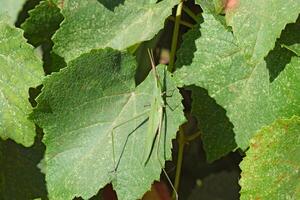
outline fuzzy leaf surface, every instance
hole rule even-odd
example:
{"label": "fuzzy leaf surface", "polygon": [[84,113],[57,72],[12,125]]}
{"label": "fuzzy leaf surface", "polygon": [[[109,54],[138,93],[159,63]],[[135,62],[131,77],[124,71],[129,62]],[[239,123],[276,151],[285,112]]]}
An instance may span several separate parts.
{"label": "fuzzy leaf surface", "polygon": [[65,58],[67,62],[75,58],[83,53],[88,52],[92,49],[108,47],[121,50],[125,49],[135,44],[146,40],[150,40],[164,25],[164,20],[171,14],[172,8],[179,1],[175,0],[165,0],[158,3],[151,1],[128,0],[116,7],[113,12],[100,3],[96,0],[83,1],[81,0],[67,0],[60,4],[62,11],[65,18],[59,30],[54,36],[53,40],[55,44],[54,49],[55,53]]}
{"label": "fuzzy leaf surface", "polygon": [[14,28],[2,21],[0,21],[0,137],[5,140],[9,138],[28,147],[34,143],[35,131],[35,125],[30,121],[27,118],[32,109],[28,100],[29,96],[28,92],[29,88],[38,86],[42,81],[43,73],[42,68],[42,64],[39,58],[35,55],[34,50],[30,45],[28,45],[22,35],[23,33],[20,29]]}
{"label": "fuzzy leaf surface", "polygon": [[[47,169],[46,180],[48,185],[49,197],[55,199],[71,199],[76,196],[88,198],[96,194],[99,189],[111,181],[120,199],[138,199],[150,188],[153,181],[159,179],[161,168],[159,161],[156,155],[156,144],[148,164],[144,166],[143,154],[146,142],[148,119],[151,101],[153,95],[152,90],[156,81],[151,73],[142,84],[135,88],[135,72],[136,64],[132,56],[109,49],[95,51],[85,54],[70,62],[69,66],[56,73],[54,73],[46,79],[41,95],[37,99],[38,105],[31,117],[44,129],[45,135],[44,142],[47,147],[45,158]],[[181,97],[175,85],[167,74],[166,76],[167,94],[173,96],[167,99],[168,104],[173,110],[166,107],[167,121],[163,123],[165,131],[162,135],[159,152],[160,160],[171,159],[171,139],[175,138],[177,129],[183,121],[182,107],[180,103]],[[114,134],[114,143],[112,139],[112,130]],[[117,171],[113,172],[117,164]]]}
{"label": "fuzzy leaf surface", "polygon": [[[289,117],[300,112],[299,104],[300,98],[299,94],[300,86],[299,76],[300,72],[300,62],[299,58],[293,58],[291,62],[275,81],[270,84],[268,71],[264,61],[254,65],[248,64],[244,57],[243,51],[240,50],[231,32],[226,29],[222,24],[211,15],[204,15],[204,22],[201,26],[201,35],[203,36],[196,40],[196,44],[197,50],[194,55],[193,63],[189,66],[184,66],[175,73],[175,77],[178,81],[179,86],[186,85],[195,85],[207,89],[210,96],[216,99],[217,103],[225,108],[227,115],[234,126],[236,143],[243,149],[247,148],[251,136],[263,126],[269,124],[279,117]],[[286,103],[287,99],[289,103]]]}
{"label": "fuzzy leaf surface", "polygon": [[281,119],[276,121],[269,126],[263,128],[255,135],[250,144],[250,148],[247,152],[245,158],[240,165],[242,170],[240,184],[242,188],[240,192],[242,200],[250,200],[259,199],[263,200],[272,199],[300,199],[300,181],[299,183],[300,175],[299,173],[300,169],[300,118],[296,116],[290,119]]}
{"label": "fuzzy leaf surface", "polygon": [[259,1],[254,3],[253,0],[238,0],[226,14],[228,25],[232,26],[233,32],[237,40],[238,45],[243,49],[246,59],[253,64],[259,63],[268,53],[274,46],[276,39],[279,38],[281,32],[287,24],[295,22],[300,12],[300,0],[269,0]]}

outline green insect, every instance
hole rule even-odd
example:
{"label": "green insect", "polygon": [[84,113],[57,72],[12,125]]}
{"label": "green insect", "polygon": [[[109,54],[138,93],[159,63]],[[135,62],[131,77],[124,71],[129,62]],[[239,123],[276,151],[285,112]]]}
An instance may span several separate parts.
{"label": "green insect", "polygon": [[[150,107],[149,116],[148,127],[144,155],[144,164],[146,164],[149,159],[150,158],[153,145],[153,141],[155,141],[155,138],[157,134],[158,140],[158,144],[159,144],[161,135],[161,131],[162,123],[165,107],[165,103],[163,99],[163,93],[164,93],[162,85],[160,81],[160,78],[156,70],[155,64],[154,63],[154,59],[152,51],[148,50],[148,53],[150,58],[152,69],[151,73],[152,72],[153,76],[156,81],[155,87],[153,89],[153,98],[152,98]],[[157,150],[157,155],[159,149],[159,145],[158,145]]]}
{"label": "green insect", "polygon": [[[163,123],[165,112],[166,104],[165,100],[166,94],[164,85],[162,83],[158,73],[157,72],[154,62],[154,58],[152,50],[147,49],[151,63],[152,68],[151,72],[156,83],[152,85],[154,85],[153,89],[153,93],[150,105],[150,108],[146,110],[140,114],[130,119],[119,124],[113,128],[112,133],[112,138],[113,152],[115,171],[116,172],[122,156],[122,152],[117,162],[115,160],[114,139],[114,135],[113,133],[115,129],[131,121],[139,118],[143,116],[147,115],[147,130],[145,144],[145,149],[143,157],[143,164],[146,165],[153,154],[153,148],[157,143],[156,154],[157,158],[165,175],[166,175],[167,179],[175,193],[176,199],[178,199],[176,191],[171,181],[164,168],[163,162],[160,160],[159,151],[160,142],[162,133]],[[125,142],[123,149],[124,150],[127,142]]]}

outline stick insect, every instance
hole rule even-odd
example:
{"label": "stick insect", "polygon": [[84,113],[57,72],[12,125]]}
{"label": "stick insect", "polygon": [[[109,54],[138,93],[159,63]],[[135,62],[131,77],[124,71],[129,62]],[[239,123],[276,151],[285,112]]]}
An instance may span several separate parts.
{"label": "stick insect", "polygon": [[176,200],[178,199],[178,195],[176,190],[167,173],[164,168],[163,162],[160,160],[159,151],[161,136],[163,125],[163,119],[164,121],[166,103],[163,97],[165,94],[164,87],[156,70],[154,62],[154,58],[152,50],[148,50],[148,52],[152,68],[153,80],[155,80],[156,84],[154,84],[153,93],[153,97],[151,101],[150,108],[144,112],[136,116],[131,119],[121,123],[113,128],[112,133],[113,156],[115,169],[113,170],[116,172],[118,167],[130,134],[128,136],[123,147],[123,149],[117,163],[115,161],[114,139],[114,135],[113,133],[115,129],[125,124],[130,121],[137,119],[144,115],[148,114],[148,126],[144,153],[143,158],[143,164],[146,165],[151,157],[153,149],[157,144],[156,151],[156,155],[160,165],[168,181],[174,192]]}

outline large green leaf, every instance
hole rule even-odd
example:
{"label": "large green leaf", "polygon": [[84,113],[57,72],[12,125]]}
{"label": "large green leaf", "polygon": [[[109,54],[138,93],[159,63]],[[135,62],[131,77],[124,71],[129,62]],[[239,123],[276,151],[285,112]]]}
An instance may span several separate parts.
{"label": "large green leaf", "polygon": [[83,53],[84,53],[96,48],[110,47],[121,50],[133,45],[142,41],[149,40],[163,27],[165,18],[166,18],[171,14],[172,8],[179,1],[175,0],[166,0],[156,3],[149,1],[127,0],[124,5],[120,4],[113,12],[101,4],[96,0],[83,1],[81,0],[65,0],[61,6],[62,7],[62,12],[65,18],[59,30],[54,36],[54,51],[59,55],[65,58],[67,62]]}
{"label": "large green leaf", "polygon": [[29,16],[26,20],[21,26],[24,31],[24,35],[32,45],[37,46],[42,44],[46,42],[50,42],[52,36],[59,27],[59,25],[63,19],[63,17],[61,13],[60,14],[60,9],[50,0],[44,0],[46,1],[41,1],[39,5],[36,6],[33,10],[29,11]]}
{"label": "large green leaf", "polygon": [[237,4],[235,8],[229,10],[226,15],[227,21],[230,26],[232,26],[234,35],[237,39],[238,44],[243,50],[246,58],[253,64],[258,63],[263,59],[274,46],[276,40],[280,35],[281,32],[288,23],[295,22],[300,12],[300,0],[267,0],[254,2],[253,0],[243,0],[241,1],[237,1]]}
{"label": "large green leaf", "polygon": [[9,17],[9,22],[10,24],[14,24],[16,22],[18,15],[21,10],[23,6],[26,1],[27,0],[0,0],[0,16],[3,15],[8,15]]}
{"label": "large green leaf", "polygon": [[25,200],[34,199],[42,196],[45,200],[47,196],[45,177],[38,168],[37,166],[41,159],[42,159],[45,148],[41,141],[41,137],[37,137],[35,144],[29,148],[25,148],[22,146],[17,144],[10,140],[4,141],[0,139],[0,199],[5,200]]}
{"label": "large green leaf", "polygon": [[[55,199],[70,199],[75,196],[80,196],[88,198],[96,194],[99,189],[111,181],[120,199],[138,199],[149,189],[153,181],[159,179],[161,170],[160,162],[156,156],[156,144],[148,164],[144,165],[143,154],[145,150],[149,110],[153,95],[152,91],[155,86],[156,81],[151,73],[142,84],[135,88],[134,78],[136,65],[133,57],[110,49],[89,52],[70,62],[68,67],[58,73],[54,73],[45,80],[41,95],[37,99],[38,105],[31,117],[44,129],[45,135],[44,143],[47,147],[45,158],[47,169],[46,180],[48,185],[49,197]],[[171,139],[175,137],[178,126],[183,122],[183,117],[180,94],[167,73],[160,78],[166,77],[165,82],[167,89],[166,99],[167,99],[166,113],[160,146],[159,157],[162,162],[171,157]],[[114,144],[112,140],[112,132],[114,132]],[[113,172],[117,164],[117,170]],[[115,150],[115,156],[112,155]]]}
{"label": "large green leaf", "polygon": [[29,95],[28,93],[29,87],[35,87],[40,84],[43,75],[42,68],[42,64],[39,58],[35,55],[34,50],[31,46],[27,44],[25,40],[22,36],[22,31],[12,27],[0,20],[0,137],[4,139],[10,138],[25,146],[29,146],[33,144],[35,135],[35,125],[27,119],[27,115],[31,112],[31,106],[28,100]]}
{"label": "large green leaf", "polygon": [[248,150],[245,158],[240,165],[242,170],[240,184],[242,188],[240,192],[242,200],[253,200],[257,199],[266,200],[272,199],[276,200],[291,199],[300,199],[300,172],[300,117],[294,117],[287,120],[278,120],[269,126],[260,130],[251,141],[249,150]]}
{"label": "large green leaf", "polygon": [[[264,61],[254,65],[248,64],[244,57],[243,53],[238,46],[231,32],[228,31],[219,20],[217,20],[211,15],[204,14],[204,22],[201,31],[202,36],[196,40],[196,46],[197,50],[194,55],[193,63],[189,66],[184,66],[175,73],[175,77],[178,81],[179,86],[195,84],[208,90],[210,96],[216,99],[217,103],[224,107],[230,120],[233,124],[238,146],[244,149],[247,148],[249,140],[253,134],[263,126],[272,122],[279,116],[283,116],[288,117],[294,114],[300,113],[299,103],[300,99],[298,92],[300,89],[299,72],[300,74],[300,59],[294,58],[288,66],[285,71],[280,74],[279,78],[270,85],[268,71]],[[285,104],[288,99],[289,103]]]}

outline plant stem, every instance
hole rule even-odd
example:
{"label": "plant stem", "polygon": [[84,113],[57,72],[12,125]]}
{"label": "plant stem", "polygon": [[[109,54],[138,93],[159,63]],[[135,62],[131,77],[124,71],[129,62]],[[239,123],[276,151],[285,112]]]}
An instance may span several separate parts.
{"label": "plant stem", "polygon": [[195,22],[199,22],[199,19],[195,13],[187,7],[185,6],[183,6],[184,13],[185,11]]}
{"label": "plant stem", "polygon": [[[178,191],[179,187],[181,172],[182,165],[183,159],[183,152],[186,141],[185,138],[183,127],[181,126],[179,130],[179,134],[178,145],[179,143],[178,155],[176,168],[175,185],[174,183],[175,191]],[[176,194],[175,194],[174,190],[173,193],[172,198],[175,199]]]}
{"label": "plant stem", "polygon": [[194,140],[201,135],[201,132],[199,131],[193,134],[194,135],[187,136],[186,135],[185,140],[189,142]]}
{"label": "plant stem", "polygon": [[170,60],[168,68],[169,71],[172,72],[174,71],[175,56],[177,48],[178,37],[180,24],[181,16],[183,5],[183,0],[180,0],[180,4],[179,2],[176,12],[175,22],[173,34],[171,50],[170,55]]}
{"label": "plant stem", "polygon": [[201,132],[199,131],[190,136],[185,136],[183,126],[180,126],[179,131],[178,146],[179,144],[178,151],[177,162],[176,169],[175,182],[174,186],[175,190],[172,195],[172,199],[175,199],[176,195],[175,191],[176,192],[177,192],[179,188],[181,173],[183,158],[184,148],[186,143],[194,140],[201,135]]}
{"label": "plant stem", "polygon": [[[180,24],[185,26],[189,28],[193,28],[194,25],[188,22],[181,20],[180,19]],[[167,18],[170,19],[168,20],[175,21],[175,17],[171,16]]]}

